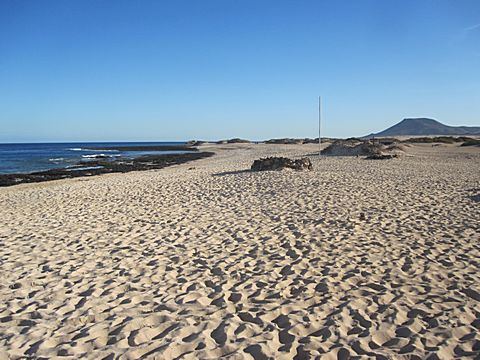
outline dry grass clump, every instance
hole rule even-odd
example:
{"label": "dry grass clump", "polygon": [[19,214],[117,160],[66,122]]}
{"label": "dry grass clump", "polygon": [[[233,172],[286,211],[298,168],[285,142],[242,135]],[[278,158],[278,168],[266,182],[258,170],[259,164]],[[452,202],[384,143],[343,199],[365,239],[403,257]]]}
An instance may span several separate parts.
{"label": "dry grass clump", "polygon": [[376,139],[368,140],[363,140],[352,138],[349,139],[336,141],[323,150],[322,149],[322,154],[332,156],[356,156],[377,157],[381,157],[385,155],[397,155],[405,151],[408,144],[401,144],[395,141],[380,141]]}
{"label": "dry grass clump", "polygon": [[386,147],[380,143],[369,141],[360,141],[356,139],[349,139],[345,140],[339,140],[333,143],[320,152],[325,155],[334,156],[364,156],[381,155]]}
{"label": "dry grass clump", "polygon": [[387,146],[386,149],[388,151],[399,151],[403,152],[406,151],[406,145],[408,146],[408,144],[405,144],[394,143],[394,144]]}

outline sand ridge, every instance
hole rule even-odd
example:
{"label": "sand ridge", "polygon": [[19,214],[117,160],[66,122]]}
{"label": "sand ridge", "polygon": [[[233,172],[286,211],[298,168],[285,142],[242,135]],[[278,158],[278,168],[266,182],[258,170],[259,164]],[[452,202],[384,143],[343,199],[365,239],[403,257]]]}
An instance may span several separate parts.
{"label": "sand ridge", "polygon": [[388,161],[366,161],[360,158],[312,158],[316,172],[283,171],[254,173],[245,171],[257,157],[273,155],[302,156],[316,151],[316,145],[235,145],[203,146],[218,152],[215,157],[161,170],[58,181],[0,189],[0,269],[3,279],[0,285],[0,358],[43,357],[126,359],[152,358],[165,359],[261,359],[434,358],[478,357],[480,353],[479,204],[473,198],[480,189],[480,151],[453,146],[435,147],[417,145],[407,148],[408,156]]}

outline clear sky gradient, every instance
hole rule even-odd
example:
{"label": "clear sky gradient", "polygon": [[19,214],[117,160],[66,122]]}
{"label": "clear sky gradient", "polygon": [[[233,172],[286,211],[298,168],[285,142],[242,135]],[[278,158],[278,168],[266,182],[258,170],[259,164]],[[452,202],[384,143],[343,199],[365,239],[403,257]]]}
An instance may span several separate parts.
{"label": "clear sky gradient", "polygon": [[480,0],[369,0],[333,1],[281,0],[69,1],[27,1],[1,0],[0,5],[0,142],[59,141],[119,141],[213,139],[239,137],[259,140],[275,137],[317,137],[317,96],[321,95],[324,102],[324,135],[337,137],[358,136],[382,130],[407,117],[431,117],[450,125],[480,125]]}

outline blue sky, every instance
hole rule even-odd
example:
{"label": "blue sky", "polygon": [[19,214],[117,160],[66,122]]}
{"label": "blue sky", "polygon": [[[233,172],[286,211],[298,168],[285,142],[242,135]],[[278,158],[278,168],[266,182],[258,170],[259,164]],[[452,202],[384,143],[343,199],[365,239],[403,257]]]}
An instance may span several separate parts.
{"label": "blue sky", "polygon": [[480,125],[480,1],[476,0],[362,0],[340,1],[275,0],[75,1],[25,1],[1,0],[0,8],[0,142],[45,141],[91,141],[216,139],[234,137],[261,139],[276,137],[317,137],[317,97],[321,94],[324,104],[324,136],[359,136],[382,130],[407,117],[431,117],[449,125]]}

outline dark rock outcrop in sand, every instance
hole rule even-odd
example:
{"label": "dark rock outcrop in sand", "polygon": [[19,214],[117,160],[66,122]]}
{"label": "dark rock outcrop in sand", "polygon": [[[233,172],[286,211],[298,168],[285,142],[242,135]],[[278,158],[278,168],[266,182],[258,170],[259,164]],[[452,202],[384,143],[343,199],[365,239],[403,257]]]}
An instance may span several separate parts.
{"label": "dark rock outcrop in sand", "polygon": [[280,170],[287,168],[298,170],[312,170],[313,168],[311,161],[307,158],[297,159],[299,160],[293,160],[288,158],[280,157],[269,157],[261,159],[255,160],[251,167],[252,171]]}

